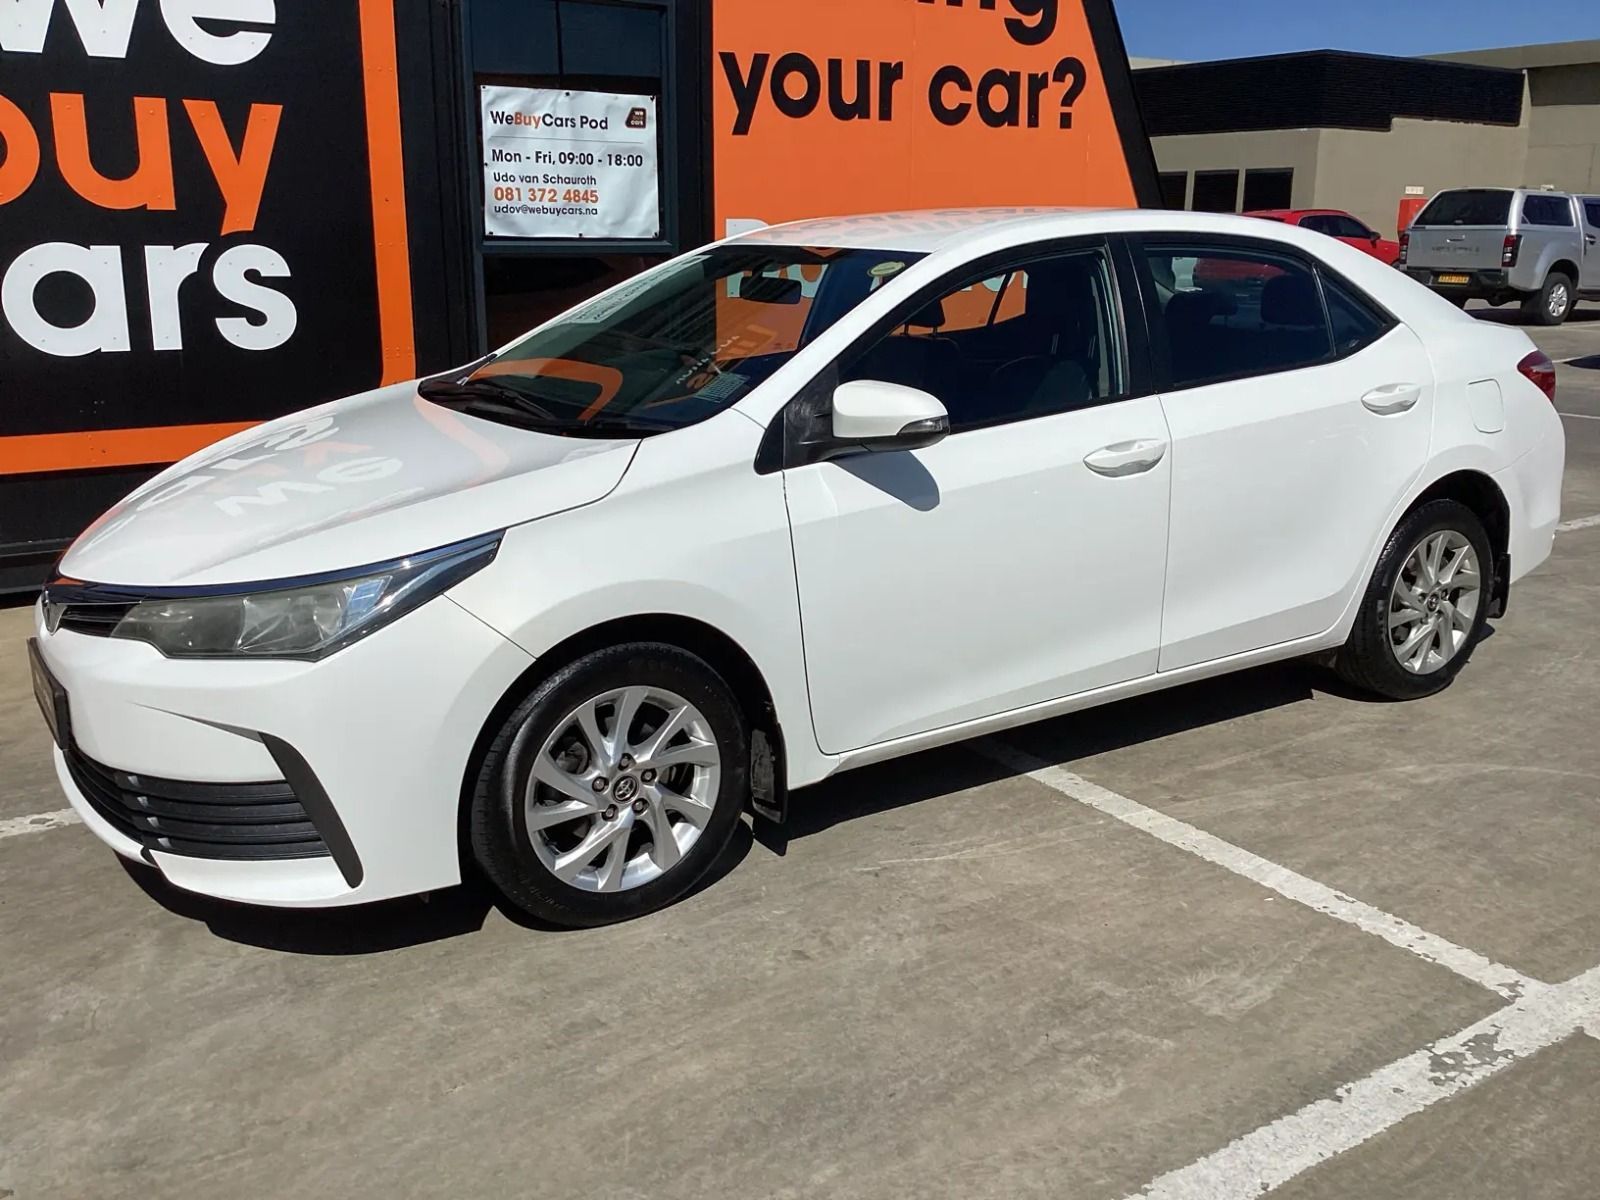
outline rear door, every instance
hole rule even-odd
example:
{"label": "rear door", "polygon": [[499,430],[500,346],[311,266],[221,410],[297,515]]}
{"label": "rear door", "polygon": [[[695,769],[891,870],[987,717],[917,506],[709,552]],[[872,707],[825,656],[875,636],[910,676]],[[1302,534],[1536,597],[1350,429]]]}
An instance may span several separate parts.
{"label": "rear door", "polygon": [[1510,228],[1514,192],[1504,189],[1462,189],[1439,193],[1418,215],[1412,226],[1408,264],[1413,268],[1426,268],[1438,275],[1501,268],[1504,251],[1504,240]]}
{"label": "rear door", "polygon": [[[1169,671],[1323,634],[1337,622],[1357,587],[1391,513],[1420,472],[1430,448],[1434,386],[1430,360],[1416,336],[1352,285],[1289,248],[1245,239],[1146,236],[1140,255],[1149,268],[1146,291],[1165,414],[1172,437],[1172,509],[1159,670]],[[1207,278],[1219,262],[1250,267],[1266,280],[1255,293],[1172,286],[1178,277]]]}

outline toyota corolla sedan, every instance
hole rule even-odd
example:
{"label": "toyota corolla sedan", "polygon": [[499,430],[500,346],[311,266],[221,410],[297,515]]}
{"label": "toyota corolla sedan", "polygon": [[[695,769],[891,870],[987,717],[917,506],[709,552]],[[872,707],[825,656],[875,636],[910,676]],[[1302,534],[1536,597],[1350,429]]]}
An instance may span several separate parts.
{"label": "toyota corolla sedan", "polygon": [[[1479,323],[1369,255],[1303,228],[1204,214],[1010,210],[831,219],[766,229],[686,254],[598,296],[471,367],[320,406],[240,434],[164,471],[82,534],[40,600],[30,655],[63,789],[89,829],[119,854],[153,865],[175,886],[239,902],[306,907],[351,904],[442,888],[480,871],[511,904],[549,923],[592,926],[667,905],[704,876],[746,810],[781,821],[791,790],[861,765],[1272,660],[1322,655],[1352,684],[1392,700],[1425,697],[1452,683],[1516,582],[1550,554],[1565,454],[1551,363],[1517,330]],[[1243,268],[1265,281],[1245,294],[1197,284]]]}

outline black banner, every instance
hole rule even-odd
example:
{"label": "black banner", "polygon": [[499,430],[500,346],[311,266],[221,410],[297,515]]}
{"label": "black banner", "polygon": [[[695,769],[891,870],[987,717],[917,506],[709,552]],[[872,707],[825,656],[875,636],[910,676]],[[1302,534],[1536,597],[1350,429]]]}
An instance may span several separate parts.
{"label": "black banner", "polygon": [[[9,0],[0,6],[0,475],[64,468],[58,448],[29,463],[41,443],[18,436],[255,421],[380,383],[382,372],[361,1],[249,0]],[[108,466],[140,460],[111,452]]]}

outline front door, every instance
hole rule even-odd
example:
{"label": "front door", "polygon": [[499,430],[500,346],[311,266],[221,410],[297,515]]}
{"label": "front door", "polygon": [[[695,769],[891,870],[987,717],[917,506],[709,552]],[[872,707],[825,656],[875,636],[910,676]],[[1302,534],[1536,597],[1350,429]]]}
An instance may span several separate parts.
{"label": "front door", "polygon": [[951,415],[952,435],[928,450],[853,457],[791,468],[785,474],[816,738],[824,752],[841,753],[1155,673],[1158,652],[1170,484],[1167,428],[1157,396],[1132,396],[1109,255],[1099,248],[1032,258],[933,290],[909,309],[901,326],[842,358],[839,380],[874,379],[923,389],[939,397]]}
{"label": "front door", "polygon": [[[1434,389],[1430,361],[1418,338],[1347,282],[1298,255],[1220,240],[1191,243],[1147,240],[1145,254],[1156,282],[1150,320],[1168,360],[1163,404],[1172,435],[1173,489],[1161,670],[1168,671],[1315,636],[1333,627],[1364,579],[1367,562],[1391,514],[1420,473],[1430,448]],[[1225,292],[1174,288],[1169,281],[1237,273],[1247,268],[1259,286]]]}
{"label": "front door", "polygon": [[1584,256],[1581,269],[1582,275],[1580,290],[1591,293],[1600,293],[1600,197],[1585,197],[1580,202],[1583,218],[1583,250]]}

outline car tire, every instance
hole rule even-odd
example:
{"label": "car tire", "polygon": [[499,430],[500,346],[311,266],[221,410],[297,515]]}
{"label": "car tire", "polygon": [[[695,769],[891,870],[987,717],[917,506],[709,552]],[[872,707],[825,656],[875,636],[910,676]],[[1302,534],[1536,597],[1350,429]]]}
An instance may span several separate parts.
{"label": "car tire", "polygon": [[1528,321],[1543,326],[1558,326],[1564,323],[1570,315],[1575,301],[1575,284],[1565,273],[1557,271],[1550,274],[1541,289],[1525,298],[1522,307],[1523,314]]}
{"label": "car tire", "polygon": [[[589,653],[540,680],[497,729],[480,764],[470,802],[468,826],[472,854],[481,870],[511,905],[546,925],[589,928],[642,916],[677,901],[706,875],[730,841],[748,797],[749,727],[732,690],[711,665],[682,649],[659,643],[630,643]],[[672,721],[680,727],[657,746],[651,744]],[[625,736],[617,737],[624,712],[628,712]]]}
{"label": "car tire", "polygon": [[1449,686],[1467,663],[1485,627],[1495,583],[1493,550],[1481,521],[1472,510],[1454,500],[1436,500],[1413,509],[1394,530],[1383,549],[1346,644],[1338,651],[1334,666],[1341,677],[1356,688],[1393,700],[1412,700],[1432,695]]}
{"label": "car tire", "polygon": [[1444,298],[1457,308],[1464,310],[1468,302],[1468,298],[1464,296],[1450,295],[1445,295]]}

